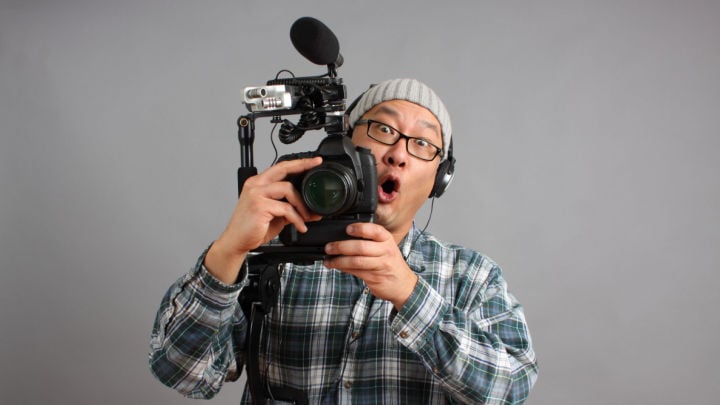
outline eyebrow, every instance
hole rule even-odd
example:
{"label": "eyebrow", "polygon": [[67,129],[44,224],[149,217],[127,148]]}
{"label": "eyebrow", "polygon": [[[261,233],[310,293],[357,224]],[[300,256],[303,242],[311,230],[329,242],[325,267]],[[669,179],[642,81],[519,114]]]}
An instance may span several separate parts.
{"label": "eyebrow", "polygon": [[[399,112],[385,105],[380,105],[376,112],[379,113],[384,113],[392,116],[396,118],[400,118]],[[420,120],[416,122],[424,127],[431,129],[440,131],[437,125],[432,122],[424,120]]]}

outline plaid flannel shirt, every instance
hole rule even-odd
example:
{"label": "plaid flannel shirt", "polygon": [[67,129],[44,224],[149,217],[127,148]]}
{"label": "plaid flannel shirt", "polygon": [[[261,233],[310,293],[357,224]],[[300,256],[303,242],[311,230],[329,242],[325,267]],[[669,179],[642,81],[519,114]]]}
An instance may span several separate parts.
{"label": "plaid flannel shirt", "polygon": [[[537,377],[537,365],[522,307],[509,292],[499,267],[490,259],[472,250],[443,243],[427,233],[420,233],[414,227],[399,246],[409,266],[420,277],[415,289],[399,313],[390,302],[374,298],[361,280],[336,270],[323,267],[321,261],[312,266],[286,265],[281,277],[281,291],[278,302],[265,320],[263,345],[259,362],[262,371],[270,384],[305,390],[311,403],[408,404],[470,403],[477,404],[519,404],[525,401]],[[233,381],[239,377],[245,358],[244,348],[248,323],[237,301],[238,293],[247,283],[246,276],[236,285],[225,285],[209,274],[202,264],[204,253],[194,268],[171,287],[163,299],[155,322],[151,339],[150,367],[160,381],[189,397],[210,398],[219,391],[224,381]],[[251,403],[247,386],[242,403]]]}

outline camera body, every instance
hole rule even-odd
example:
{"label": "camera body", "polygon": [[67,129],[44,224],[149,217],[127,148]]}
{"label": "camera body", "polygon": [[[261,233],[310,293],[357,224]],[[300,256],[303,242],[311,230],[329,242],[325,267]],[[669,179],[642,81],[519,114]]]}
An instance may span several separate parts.
{"label": "camera body", "polygon": [[280,241],[286,246],[310,246],[321,247],[331,241],[350,239],[345,230],[349,224],[357,222],[374,222],[378,196],[376,164],[374,157],[369,149],[353,145],[349,137],[337,134],[330,135],[323,140],[316,151],[296,153],[281,156],[277,161],[282,161],[321,156],[324,163],[303,173],[288,177],[288,179],[300,193],[304,204],[313,212],[323,216],[320,221],[307,223],[308,231],[302,234],[291,223],[280,232]]}

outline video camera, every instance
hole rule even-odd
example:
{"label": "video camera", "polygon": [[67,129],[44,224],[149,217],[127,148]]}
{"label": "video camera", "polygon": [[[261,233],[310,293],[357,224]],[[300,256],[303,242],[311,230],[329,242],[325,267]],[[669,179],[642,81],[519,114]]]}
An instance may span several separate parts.
{"label": "video camera", "polygon": [[[240,194],[245,180],[258,172],[252,162],[252,143],[254,139],[254,120],[258,117],[271,117],[271,123],[281,124],[278,137],[285,144],[293,143],[302,137],[306,130],[324,130],[327,134],[315,151],[287,154],[278,158],[277,162],[319,156],[323,158],[322,164],[304,173],[287,177],[301,195],[307,208],[323,217],[320,221],[307,223],[308,231],[301,234],[292,223],[282,230],[278,240],[260,247],[255,251],[271,255],[275,262],[307,263],[324,258],[324,244],[333,241],[350,239],[345,230],[348,224],[359,222],[374,222],[377,203],[377,176],[375,160],[369,149],[354,146],[347,134],[348,126],[345,122],[346,89],[341,78],[337,77],[336,68],[343,63],[337,38],[323,23],[310,17],[302,17],[291,26],[290,36],[294,46],[305,57],[316,64],[327,65],[328,73],[322,76],[279,78],[269,80],[265,86],[253,86],[244,88],[244,102],[250,114],[238,119],[242,166],[238,170],[238,189]],[[295,123],[281,117],[300,114],[299,122]]]}

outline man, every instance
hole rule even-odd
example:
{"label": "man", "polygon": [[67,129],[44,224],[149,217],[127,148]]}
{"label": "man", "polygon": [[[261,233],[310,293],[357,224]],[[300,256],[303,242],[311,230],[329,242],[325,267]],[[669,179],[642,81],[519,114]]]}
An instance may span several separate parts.
{"label": "man", "polygon": [[[324,249],[330,258],[311,266],[285,265],[278,303],[265,321],[267,335],[262,350],[261,369],[270,384],[305,391],[311,403],[352,403],[375,404],[404,403],[466,403],[515,404],[524,402],[537,376],[536,359],[521,307],[508,291],[499,267],[488,258],[472,250],[442,242],[413,226],[414,216],[430,195],[440,195],[447,184],[436,185],[436,172],[450,156],[451,121],[443,103],[429,87],[411,78],[384,81],[365,92],[349,115],[353,143],[370,149],[376,159],[379,185],[376,223],[355,223],[346,232],[356,238],[328,243]],[[174,284],[164,298],[156,320],[151,343],[151,369],[162,382],[191,397],[212,397],[226,380],[236,379],[243,364],[247,321],[237,302],[238,293],[248,281],[242,265],[249,251],[275,238],[284,226],[291,223],[304,232],[307,222],[321,219],[305,207],[298,192],[285,178],[290,174],[301,173],[321,163],[321,158],[284,161],[247,180],[227,228],[202,256],[193,270]],[[243,400],[250,401],[247,388]]]}

